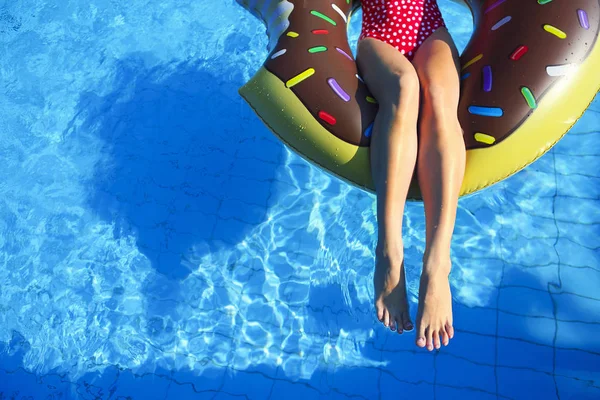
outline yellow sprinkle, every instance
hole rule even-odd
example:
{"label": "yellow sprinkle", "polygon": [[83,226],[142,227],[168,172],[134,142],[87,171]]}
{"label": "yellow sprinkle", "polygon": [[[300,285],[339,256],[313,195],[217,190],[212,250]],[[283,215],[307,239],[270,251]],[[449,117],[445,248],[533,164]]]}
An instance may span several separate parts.
{"label": "yellow sprinkle", "polygon": [[287,36],[294,38],[298,37],[300,35],[296,32],[291,31],[287,33]]}
{"label": "yellow sprinkle", "polygon": [[312,68],[310,68],[290,79],[286,82],[286,87],[290,88],[294,86],[313,75],[316,71]]}
{"label": "yellow sprinkle", "polygon": [[367,102],[375,104],[377,103],[376,99],[372,98],[374,97],[368,96],[366,98]]}
{"label": "yellow sprinkle", "polygon": [[471,60],[466,63],[462,68],[462,70],[464,70],[473,64],[482,59],[483,55],[484,54],[479,54]]}
{"label": "yellow sprinkle", "polygon": [[495,142],[495,138],[492,136],[482,133],[476,132],[478,133],[475,133],[474,137],[476,141],[487,144],[492,144]]}
{"label": "yellow sprinkle", "polygon": [[565,39],[567,37],[566,33],[559,29],[551,25],[547,24],[544,25],[544,30],[556,36],[561,39]]}

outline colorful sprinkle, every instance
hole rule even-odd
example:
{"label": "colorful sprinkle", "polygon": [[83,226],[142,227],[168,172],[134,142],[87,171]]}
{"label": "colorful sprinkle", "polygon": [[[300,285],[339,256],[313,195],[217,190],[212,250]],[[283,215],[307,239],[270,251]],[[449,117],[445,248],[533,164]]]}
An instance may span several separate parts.
{"label": "colorful sprinkle", "polygon": [[336,46],[336,50],[340,53],[342,54],[351,61],[354,61],[352,57],[342,49],[337,47]]}
{"label": "colorful sprinkle", "polygon": [[492,89],[492,71],[491,66],[487,65],[489,66],[484,66],[482,71],[483,73],[483,90],[486,92],[490,92]]}
{"label": "colorful sprinkle", "polygon": [[290,88],[294,86],[303,81],[311,76],[316,72],[313,68],[308,68],[308,69],[290,79],[286,82],[286,88]]}
{"label": "colorful sprinkle", "polygon": [[324,20],[330,23],[335,26],[337,26],[336,22],[327,16],[317,11],[313,10],[312,9],[311,14]]}
{"label": "colorful sprinkle", "polygon": [[477,62],[483,58],[483,54],[479,54],[465,64],[464,65],[462,68],[462,70],[464,70],[470,66]]}
{"label": "colorful sprinkle", "polygon": [[519,60],[522,56],[526,54],[528,50],[528,47],[523,45],[521,45],[510,55],[510,59],[515,61]]}
{"label": "colorful sprinkle", "polygon": [[319,35],[325,34],[329,34],[329,31],[325,29],[316,29],[311,31],[313,32],[311,33]]}
{"label": "colorful sprinkle", "polygon": [[537,107],[536,100],[533,94],[530,89],[526,87],[521,87],[521,92],[530,108],[534,109]]}
{"label": "colorful sprinkle", "polygon": [[486,14],[500,5],[506,1],[507,0],[499,0],[497,1],[488,7],[485,11]]}
{"label": "colorful sprinkle", "polygon": [[339,97],[346,102],[350,102],[350,96],[345,92],[334,78],[329,78],[327,81],[329,85],[332,89],[338,96]]}
{"label": "colorful sprinkle", "polygon": [[494,31],[496,30],[510,21],[511,21],[512,17],[510,16],[508,16],[503,18],[494,25],[492,25],[494,26],[490,29]]}
{"label": "colorful sprinkle", "polygon": [[287,36],[290,37],[295,38],[299,36],[300,35],[296,32],[291,31],[287,33]]}
{"label": "colorful sprinkle", "polygon": [[363,79],[357,74],[355,74],[356,77],[360,82],[365,83]]}
{"label": "colorful sprinkle", "polygon": [[478,132],[474,134],[474,139],[478,142],[484,143],[487,144],[492,144],[495,142],[495,138],[493,136],[483,133]]}
{"label": "colorful sprinkle", "polygon": [[551,25],[547,24],[544,25],[544,30],[556,36],[561,39],[565,39],[567,36],[565,32]]}
{"label": "colorful sprinkle", "polygon": [[283,50],[280,50],[274,53],[271,57],[271,59],[274,59],[286,53],[287,50],[285,49],[281,49]]}
{"label": "colorful sprinkle", "polygon": [[503,111],[501,108],[495,107],[472,106],[471,106],[470,105],[468,109],[471,114],[483,116],[494,117],[502,117],[503,115]]}
{"label": "colorful sprinkle", "polygon": [[566,75],[573,70],[576,66],[576,64],[565,64],[563,65],[550,65],[546,67],[546,71],[549,76],[553,76],[553,77]]}
{"label": "colorful sprinkle", "polygon": [[332,8],[341,16],[345,23],[347,23],[347,18],[343,11],[335,4],[332,4]]}
{"label": "colorful sprinkle", "polygon": [[463,74],[460,79],[463,80],[468,78],[468,77],[472,74],[468,72],[464,74]]}
{"label": "colorful sprinkle", "polygon": [[588,17],[588,16],[585,10],[579,9],[577,11],[579,20],[581,27],[587,30],[590,28]]}
{"label": "colorful sprinkle", "polygon": [[366,129],[364,133],[364,136],[368,138],[369,137],[371,136],[373,128],[374,122],[372,122]]}
{"label": "colorful sprinkle", "polygon": [[317,46],[315,47],[309,48],[308,51],[310,53],[314,53],[323,52],[327,51],[327,47],[323,46]]}
{"label": "colorful sprinkle", "polygon": [[377,104],[377,103],[376,99],[370,96],[366,96],[366,101],[373,104]]}
{"label": "colorful sprinkle", "polygon": [[322,111],[319,111],[318,116],[324,121],[331,125],[335,125],[337,121],[336,121],[335,117],[334,117],[326,112]]}
{"label": "colorful sprinkle", "polygon": [[551,2],[553,0],[538,0],[538,4],[543,5]]}

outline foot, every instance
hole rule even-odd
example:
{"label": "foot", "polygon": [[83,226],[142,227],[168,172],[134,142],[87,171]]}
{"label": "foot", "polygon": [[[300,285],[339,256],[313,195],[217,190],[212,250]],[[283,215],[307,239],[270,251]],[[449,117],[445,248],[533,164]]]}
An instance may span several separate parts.
{"label": "foot", "polygon": [[410,318],[407,298],[402,243],[399,243],[393,247],[378,244],[376,252],[376,266],[374,276],[375,298],[375,303],[378,319],[387,327],[400,333],[413,330],[413,325]]}
{"label": "foot", "polygon": [[425,256],[419,291],[419,302],[417,318],[417,327],[416,344],[420,347],[426,347],[431,352],[434,348],[439,349],[442,344],[446,347],[454,335],[452,312],[452,300],[449,281],[449,275],[451,263],[449,253],[447,256],[439,257]]}

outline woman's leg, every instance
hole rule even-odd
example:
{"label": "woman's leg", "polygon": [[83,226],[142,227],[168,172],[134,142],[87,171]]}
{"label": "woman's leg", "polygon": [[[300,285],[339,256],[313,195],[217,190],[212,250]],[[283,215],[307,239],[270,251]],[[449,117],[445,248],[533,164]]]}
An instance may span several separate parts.
{"label": "woman's leg", "polygon": [[457,114],[460,87],[458,72],[459,65],[458,52],[446,28],[440,28],[433,33],[417,51],[413,63],[419,76],[421,86],[422,106],[420,114],[417,171],[425,208],[426,224],[426,243],[420,287],[416,342],[418,346],[431,350],[447,344],[454,334],[452,323],[452,301],[448,277],[451,269],[450,250],[451,240],[455,222],[458,197],[464,174],[466,153],[464,141]]}
{"label": "woman's leg", "polygon": [[379,103],[379,110],[375,120],[371,142],[371,166],[377,194],[378,241],[376,252],[376,265],[374,277],[375,295],[375,304],[379,320],[392,329],[397,329],[399,333],[413,328],[410,318],[407,298],[403,260],[402,223],[405,201],[415,166],[417,151],[417,138],[416,134],[418,114],[419,92],[418,77],[413,66],[398,50],[388,44],[373,38],[365,38],[359,42],[357,62],[365,82]]}

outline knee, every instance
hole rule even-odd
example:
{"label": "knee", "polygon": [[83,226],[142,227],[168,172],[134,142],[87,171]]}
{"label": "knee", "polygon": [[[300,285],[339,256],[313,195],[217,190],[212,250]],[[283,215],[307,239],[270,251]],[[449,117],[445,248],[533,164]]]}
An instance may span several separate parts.
{"label": "knee", "polygon": [[457,109],[459,93],[454,93],[448,88],[441,83],[434,83],[425,81],[421,84],[421,88],[423,100],[423,106],[428,108],[435,114],[434,117],[439,116],[441,112],[451,107]]}
{"label": "knee", "polygon": [[413,69],[396,74],[393,83],[389,88],[392,95],[392,103],[397,104],[402,101],[414,101],[418,99],[420,88],[419,78],[416,71]]}
{"label": "knee", "polygon": [[424,135],[435,135],[438,140],[450,139],[455,140],[458,135],[462,138],[462,130],[458,118],[458,101],[459,93],[455,93],[442,84],[430,83],[426,83],[421,86],[423,114],[421,121],[421,130]]}

